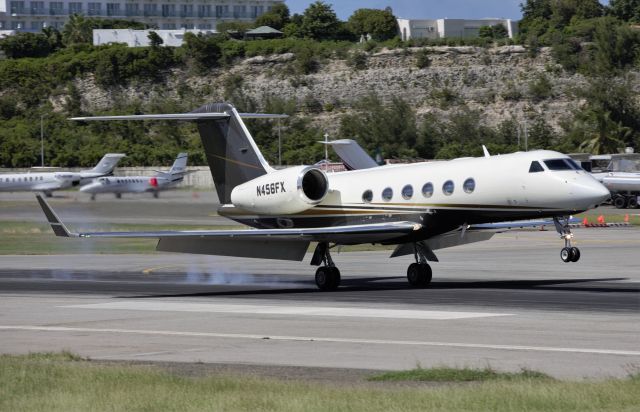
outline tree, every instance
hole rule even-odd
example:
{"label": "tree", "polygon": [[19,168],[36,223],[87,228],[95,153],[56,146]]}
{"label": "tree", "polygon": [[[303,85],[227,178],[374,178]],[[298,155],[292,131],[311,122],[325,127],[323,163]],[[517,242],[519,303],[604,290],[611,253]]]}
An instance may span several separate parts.
{"label": "tree", "polygon": [[197,35],[189,32],[185,34],[183,46],[187,55],[192,60],[197,71],[202,73],[213,67],[219,66],[219,61],[222,56],[222,52],[217,38],[213,36],[206,36],[201,33]]}
{"label": "tree", "polygon": [[615,70],[623,70],[633,65],[637,59],[639,54],[640,40],[640,35],[625,25],[620,25],[618,20],[610,17],[601,19],[597,26],[595,36],[595,64],[592,69],[597,73],[609,75]]}
{"label": "tree", "polygon": [[317,1],[313,3],[304,11],[300,28],[301,33],[306,37],[318,40],[332,40],[338,37],[337,33],[341,31],[341,26],[336,14],[330,5],[322,1]]}
{"label": "tree", "polygon": [[46,34],[26,33],[18,33],[12,36],[8,36],[0,40],[0,48],[8,58],[41,57],[45,57],[56,50],[56,45],[52,45],[49,37]]}
{"label": "tree", "polygon": [[492,26],[481,26],[479,30],[479,37],[483,38],[492,39],[502,39],[508,37],[508,31],[503,24],[499,24]]}
{"label": "tree", "polygon": [[370,34],[375,41],[382,41],[390,39],[394,37],[398,34],[398,30],[396,18],[389,10],[369,9],[362,8],[355,11],[348,21],[348,27],[351,32],[358,37],[362,35]]}
{"label": "tree", "polygon": [[147,37],[148,37],[150,44],[151,48],[157,48],[161,46],[164,42],[162,38],[154,31],[150,31]]}
{"label": "tree", "polygon": [[288,7],[283,3],[278,3],[271,8],[268,12],[258,17],[255,24],[257,26],[268,26],[274,28],[278,30],[282,30],[290,21],[290,12]]}
{"label": "tree", "polygon": [[609,5],[609,13],[614,16],[622,20],[626,21],[630,21],[636,23],[640,22],[640,0],[610,0]]}
{"label": "tree", "polygon": [[64,24],[62,34],[64,42],[67,45],[84,43],[91,44],[93,40],[93,27],[91,19],[86,18],[81,15],[75,14],[70,16],[69,20]]}

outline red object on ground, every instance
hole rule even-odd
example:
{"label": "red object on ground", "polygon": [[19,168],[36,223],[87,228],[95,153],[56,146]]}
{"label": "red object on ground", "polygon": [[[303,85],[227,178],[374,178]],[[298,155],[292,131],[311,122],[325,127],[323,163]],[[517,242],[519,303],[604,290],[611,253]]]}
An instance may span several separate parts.
{"label": "red object on ground", "polygon": [[588,226],[589,224],[588,218],[586,216],[583,220],[583,224],[584,226]]}
{"label": "red object on ground", "polygon": [[626,214],[624,218],[624,222],[627,223],[629,223],[629,214]]}
{"label": "red object on ground", "polygon": [[153,177],[151,178],[150,178],[149,182],[152,187],[158,187],[158,183],[157,178]]}
{"label": "red object on ground", "polygon": [[605,219],[603,215],[599,215],[597,220],[598,222],[598,224],[605,224]]}

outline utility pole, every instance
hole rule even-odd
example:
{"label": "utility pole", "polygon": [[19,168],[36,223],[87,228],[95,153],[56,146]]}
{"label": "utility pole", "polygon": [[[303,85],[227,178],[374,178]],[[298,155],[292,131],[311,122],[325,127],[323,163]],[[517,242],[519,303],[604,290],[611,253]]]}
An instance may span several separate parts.
{"label": "utility pole", "polygon": [[328,170],[328,142],[329,134],[327,133],[324,134],[325,142],[325,170]]}
{"label": "utility pole", "polygon": [[41,167],[45,168],[44,167],[44,136],[43,119],[44,115],[42,113],[41,115],[40,129],[41,139]]}
{"label": "utility pole", "polygon": [[280,118],[277,119],[278,137],[278,162],[279,166],[282,166],[281,151],[281,123]]}
{"label": "utility pole", "polygon": [[525,119],[524,126],[524,132],[525,148],[525,152],[529,151],[528,150],[528,134],[527,123]]}

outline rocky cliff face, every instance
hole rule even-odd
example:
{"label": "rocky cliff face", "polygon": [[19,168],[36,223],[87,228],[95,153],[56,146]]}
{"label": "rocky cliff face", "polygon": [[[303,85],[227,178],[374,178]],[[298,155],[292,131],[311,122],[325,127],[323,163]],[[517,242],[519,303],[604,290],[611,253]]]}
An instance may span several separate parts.
{"label": "rocky cliff face", "polygon": [[[471,47],[426,47],[431,64],[427,67],[419,69],[416,63],[418,48],[387,50],[367,54],[366,68],[358,70],[350,66],[346,60],[336,59],[321,61],[316,73],[305,75],[296,74],[292,67],[295,58],[294,54],[287,54],[245,59],[228,68],[218,68],[203,76],[194,76],[180,70],[171,73],[166,84],[140,85],[106,91],[96,86],[91,77],[76,80],[76,84],[83,98],[82,103],[84,110],[91,111],[112,107],[116,101],[160,99],[169,97],[192,101],[194,107],[205,102],[220,101],[235,87],[259,104],[269,97],[296,100],[301,111],[308,110],[309,101],[315,106],[316,119],[326,127],[332,118],[350,110],[351,105],[363,96],[374,93],[388,103],[397,96],[411,103],[419,114],[434,113],[444,116],[463,104],[471,109],[480,110],[487,125],[495,125],[506,119],[514,118],[520,121],[541,116],[554,127],[582,103],[573,97],[572,90],[585,86],[586,80],[581,75],[565,73],[553,60],[548,49],[544,49],[533,58],[520,45],[488,49]],[[531,91],[532,85],[546,81],[541,88],[549,94],[541,96]]]}

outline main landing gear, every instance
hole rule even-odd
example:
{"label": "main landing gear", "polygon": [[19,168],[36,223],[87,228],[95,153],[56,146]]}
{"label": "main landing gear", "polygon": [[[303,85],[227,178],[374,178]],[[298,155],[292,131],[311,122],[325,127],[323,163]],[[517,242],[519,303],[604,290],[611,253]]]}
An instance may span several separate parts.
{"label": "main landing gear", "polygon": [[319,289],[323,291],[336,291],[340,285],[341,279],[340,271],[338,270],[333,261],[330,254],[330,246],[326,243],[319,243],[314,253],[311,263],[313,265],[317,265],[324,264],[318,268],[315,275],[315,282]]}
{"label": "main landing gear", "polygon": [[432,281],[432,270],[430,266],[427,262],[427,259],[421,245],[416,243],[414,246],[414,255],[417,263],[412,263],[407,270],[407,278],[411,287],[416,288],[422,288],[427,286]]}
{"label": "main landing gear", "polygon": [[561,258],[564,262],[577,262],[580,258],[581,254],[578,248],[572,246],[571,241],[574,237],[570,229],[569,224],[569,217],[564,216],[562,217],[554,217],[553,220],[557,231],[560,235],[563,240],[564,238],[565,245],[562,249],[560,254]]}

